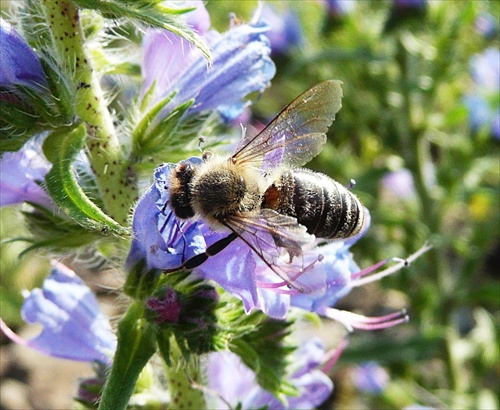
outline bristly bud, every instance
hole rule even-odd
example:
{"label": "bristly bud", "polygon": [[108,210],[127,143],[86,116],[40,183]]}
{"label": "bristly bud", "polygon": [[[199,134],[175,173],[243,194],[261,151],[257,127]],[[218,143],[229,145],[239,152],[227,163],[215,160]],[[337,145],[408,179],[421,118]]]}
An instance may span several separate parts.
{"label": "bristly bud", "polygon": [[174,289],[170,287],[167,287],[160,290],[160,295],[151,297],[146,300],[146,306],[148,310],[153,316],[152,320],[156,323],[160,325],[166,322],[169,323],[178,323],[181,307],[177,295]]}
{"label": "bristly bud", "polygon": [[102,390],[106,381],[108,368],[103,364],[99,362],[94,362],[93,367],[95,373],[94,377],[82,379],[79,382],[77,394],[74,400],[78,402],[86,408],[92,409],[96,409],[99,399],[100,399]]}
{"label": "bristly bud", "polygon": [[0,53],[2,57],[2,69],[0,75],[0,128],[4,134],[0,144],[0,151],[16,151],[32,136],[44,130],[71,124],[74,116],[74,94],[64,72],[50,55],[44,54],[41,59],[20,35],[15,30],[9,23],[0,19]]}
{"label": "bristly bud", "polygon": [[215,314],[219,299],[218,293],[212,286],[199,281],[194,281],[187,278],[185,273],[166,275],[163,279],[163,283],[155,293],[145,301],[146,307],[145,318],[158,327],[158,344],[166,362],[170,364],[170,337],[174,336],[183,355],[187,358],[192,354],[200,354],[215,350],[215,336],[217,332],[217,318]]}

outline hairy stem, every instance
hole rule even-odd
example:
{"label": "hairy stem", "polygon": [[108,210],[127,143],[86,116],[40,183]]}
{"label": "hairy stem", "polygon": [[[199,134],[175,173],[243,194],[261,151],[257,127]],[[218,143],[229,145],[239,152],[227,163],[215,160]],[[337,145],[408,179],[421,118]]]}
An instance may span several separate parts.
{"label": "hairy stem", "polygon": [[75,110],[78,117],[85,122],[87,132],[86,151],[102,197],[106,212],[113,218],[122,224],[127,221],[131,205],[138,199],[137,183],[134,171],[126,161],[126,156],[123,152],[97,76],[92,67],[91,61],[85,48],[83,32],[78,9],[70,1],[43,0],[46,18],[51,30],[56,51],[72,78],[76,94]]}
{"label": "hairy stem", "polygon": [[174,408],[179,409],[198,409],[207,408],[205,403],[204,394],[197,386],[201,385],[201,373],[198,359],[193,356],[187,360],[183,355],[175,339],[171,336],[170,343],[170,365],[165,365],[168,387],[171,397],[171,402]]}

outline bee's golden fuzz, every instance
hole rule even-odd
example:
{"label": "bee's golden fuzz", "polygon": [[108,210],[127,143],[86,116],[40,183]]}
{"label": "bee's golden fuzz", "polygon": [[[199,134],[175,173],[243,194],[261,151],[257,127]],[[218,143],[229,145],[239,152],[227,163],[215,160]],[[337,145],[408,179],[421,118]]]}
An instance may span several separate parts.
{"label": "bee's golden fuzz", "polygon": [[220,221],[224,221],[228,216],[260,209],[262,193],[258,184],[259,172],[249,167],[235,164],[230,159],[212,158],[203,163],[195,173],[189,185],[192,197],[191,202],[194,212],[215,227],[220,226]]}

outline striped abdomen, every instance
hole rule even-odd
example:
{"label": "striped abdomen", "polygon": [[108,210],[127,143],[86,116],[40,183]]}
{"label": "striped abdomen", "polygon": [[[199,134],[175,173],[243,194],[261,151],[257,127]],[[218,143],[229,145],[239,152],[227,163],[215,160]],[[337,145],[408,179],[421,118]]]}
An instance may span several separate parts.
{"label": "striped abdomen", "polygon": [[345,239],[356,235],[363,230],[365,223],[365,211],[357,197],[346,188],[326,175],[305,169],[295,169],[284,172],[264,193],[262,208],[274,209],[279,213],[295,217],[299,223],[305,226],[308,232],[319,238],[332,239]]}

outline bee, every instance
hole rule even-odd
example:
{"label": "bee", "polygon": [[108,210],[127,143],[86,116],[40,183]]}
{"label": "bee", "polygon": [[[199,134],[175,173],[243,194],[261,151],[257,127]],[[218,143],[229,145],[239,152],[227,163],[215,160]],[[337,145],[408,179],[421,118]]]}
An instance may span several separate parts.
{"label": "bee", "polygon": [[365,226],[365,211],[358,198],[345,187],[322,173],[314,172],[300,167],[319,153],[326,140],[326,133],[341,106],[341,81],[330,80],[321,83],[304,92],[286,107],[259,133],[254,137],[244,135],[234,154],[228,157],[217,156],[209,152],[204,153],[199,164],[183,162],[171,169],[169,191],[169,204],[177,218],[184,219],[198,217],[215,230],[227,230],[229,235],[208,247],[205,252],[186,261],[178,269],[192,269],[224,249],[236,238],[243,240],[260,259],[290,285],[306,268],[300,257],[318,240],[346,239],[358,235]]}

